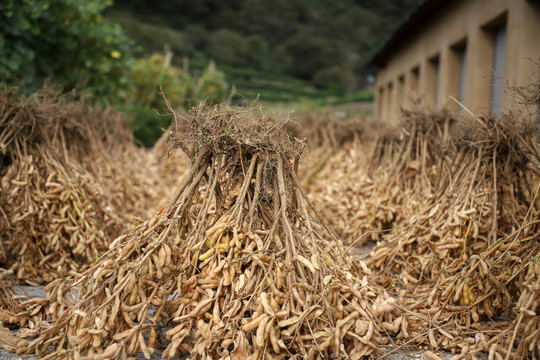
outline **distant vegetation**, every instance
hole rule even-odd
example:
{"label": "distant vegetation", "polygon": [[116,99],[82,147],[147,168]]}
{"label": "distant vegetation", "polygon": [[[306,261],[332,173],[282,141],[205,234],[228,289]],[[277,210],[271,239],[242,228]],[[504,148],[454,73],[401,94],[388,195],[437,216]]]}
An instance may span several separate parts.
{"label": "distant vegetation", "polygon": [[[161,89],[174,107],[186,107],[204,99],[209,103],[217,103],[226,99],[231,89],[223,73],[213,68],[204,69],[195,79],[186,71],[171,64],[171,51],[164,55],[149,55],[138,53],[134,41],[127,37],[119,24],[103,17],[103,11],[113,1],[95,0],[5,0],[0,3],[0,82],[0,86],[17,87],[20,92],[31,93],[37,90],[48,80],[60,85],[65,93],[74,90],[83,91],[89,101],[102,105],[112,105],[132,115],[136,138],[144,145],[151,146],[170,122],[170,116],[163,116],[168,112],[161,94]],[[146,34],[174,44],[177,31],[157,26],[140,24],[140,36]]]}
{"label": "distant vegetation", "polygon": [[258,98],[263,102],[296,102],[307,101],[319,105],[372,100],[373,94],[369,91],[363,91],[366,74],[370,71],[368,61],[383,40],[417,1],[413,0],[229,0],[172,0],[159,2],[146,0],[109,0],[2,0],[0,7],[0,86],[17,86],[21,92],[32,93],[49,79],[62,86],[64,93],[76,89],[84,91],[91,101],[102,105],[110,104],[133,115],[136,136],[146,146],[152,145],[171,118],[160,115],[168,112],[160,92],[165,94],[173,107],[187,107],[201,100],[217,103],[228,99],[237,104]]}
{"label": "distant vegetation", "polygon": [[236,85],[238,94],[249,98],[260,93],[262,100],[297,100],[302,97],[315,98],[349,95],[364,87],[366,76],[372,70],[368,64],[371,57],[391,32],[420,1],[414,0],[235,0],[228,1],[212,0],[172,0],[164,2],[149,0],[117,0],[115,6],[107,11],[106,16],[120,23],[128,35],[137,41],[143,53],[150,54],[168,47],[175,55],[173,61],[179,65],[185,55],[190,58],[190,68],[196,71],[204,68],[211,59],[215,59],[219,68],[225,71],[228,81]]}

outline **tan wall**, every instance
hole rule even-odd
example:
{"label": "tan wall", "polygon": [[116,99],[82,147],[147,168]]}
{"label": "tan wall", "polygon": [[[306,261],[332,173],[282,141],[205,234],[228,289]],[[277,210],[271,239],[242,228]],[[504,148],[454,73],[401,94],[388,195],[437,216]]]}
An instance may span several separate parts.
{"label": "tan wall", "polygon": [[[467,49],[465,93],[464,104],[467,109],[476,115],[488,112],[490,108],[493,56],[493,27],[506,22],[505,79],[510,86],[517,86],[527,83],[533,76],[540,80],[537,64],[540,60],[540,4],[524,0],[461,0],[447,3],[436,15],[426,19],[423,25],[395,50],[387,60],[386,66],[378,69],[375,95],[379,97],[383,88],[383,100],[376,99],[376,117],[382,121],[394,123],[398,119],[400,105],[408,109],[418,98],[423,105],[433,108],[449,107],[457,110],[457,104],[450,97],[458,98],[459,78],[459,56],[456,50],[457,46],[466,42]],[[503,96],[503,111],[516,106],[514,96],[505,92]],[[439,79],[438,96],[435,100],[435,79],[436,63],[432,59],[438,59]],[[413,69],[419,67],[419,77],[414,76]],[[404,84],[399,84],[400,76],[404,78]]]}

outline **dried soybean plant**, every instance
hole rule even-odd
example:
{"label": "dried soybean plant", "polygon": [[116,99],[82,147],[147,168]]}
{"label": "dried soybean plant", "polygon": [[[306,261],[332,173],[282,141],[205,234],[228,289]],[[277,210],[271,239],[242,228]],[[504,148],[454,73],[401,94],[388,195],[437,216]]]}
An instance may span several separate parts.
{"label": "dried soybean plant", "polygon": [[13,273],[13,271],[0,268],[0,323],[6,323],[11,322],[10,318],[15,315],[13,311],[18,311],[18,303],[15,299],[13,288],[13,281],[10,277]]}
{"label": "dried soybean plant", "polygon": [[[29,282],[48,282],[56,279],[58,273],[65,275],[83,270],[107,249],[109,243],[131,222],[128,214],[136,214],[141,205],[139,200],[135,205],[131,199],[148,193],[139,183],[144,183],[127,164],[139,161],[137,152],[132,144],[132,137],[126,126],[126,119],[109,109],[102,110],[88,105],[83,98],[77,100],[73,94],[59,96],[55,89],[46,88],[29,98],[18,96],[8,89],[0,93],[0,147],[3,162],[0,198],[0,223],[1,245],[0,264],[15,271],[17,278]],[[128,196],[128,191],[135,194]]]}
{"label": "dried soybean plant", "polygon": [[0,308],[4,309],[8,308],[8,309],[13,307],[12,297],[12,284],[9,278],[9,276],[13,274],[13,271],[0,268]]}
{"label": "dried soybean plant", "polygon": [[[381,196],[373,196],[374,192],[383,191],[380,185],[382,179],[377,178],[377,184],[373,180],[375,174],[365,170],[371,166],[372,152],[382,148],[378,142],[384,138],[379,132],[384,129],[379,125],[370,123],[364,118],[359,116],[342,119],[334,118],[328,110],[321,114],[301,114],[295,119],[302,127],[298,133],[305,136],[309,151],[299,169],[303,186],[327,224],[345,244],[361,245],[366,240],[376,240],[389,223],[394,221],[393,216],[388,210],[393,208],[391,196],[384,200]],[[370,199],[377,200],[379,204],[369,203]]]}
{"label": "dried soybean plant", "polygon": [[[314,221],[310,203],[297,181],[296,174],[302,144],[287,137],[280,124],[256,116],[256,111],[221,107],[208,110],[199,107],[192,110],[192,119],[181,132],[174,132],[173,145],[181,147],[192,158],[192,166],[166,210],[113,242],[110,249],[90,270],[70,284],[60,279],[49,285],[47,299],[29,301],[25,305],[35,328],[19,331],[29,339],[20,342],[19,352],[34,352],[45,358],[59,357],[104,359],[131,356],[140,350],[147,358],[159,344],[156,334],[160,325],[171,324],[163,357],[190,353],[193,359],[220,358],[246,359],[287,358],[301,353],[310,358],[349,357],[356,360],[377,350],[377,346],[390,341],[380,334],[388,328],[406,328],[393,306],[394,300],[383,291],[370,285],[365,264],[348,256],[339,242],[323,240],[320,234],[324,229]],[[79,286],[79,301],[69,295],[75,286]]]}
{"label": "dried soybean plant", "polygon": [[[428,188],[429,192],[415,191],[408,203],[408,224],[396,227],[375,250],[368,264],[381,271],[375,276],[380,284],[401,283],[407,290],[407,307],[418,312],[412,332],[424,333],[423,340],[435,348],[440,347],[460,352],[463,357],[469,357],[484,351],[490,353],[490,358],[500,357],[507,358],[540,354],[538,322],[534,314],[538,312],[538,280],[535,266],[540,248],[537,196],[539,188],[537,164],[540,158],[537,148],[537,131],[528,121],[509,115],[498,119],[488,117],[471,119],[472,123],[453,127],[449,137],[444,133],[426,145],[420,144],[420,158],[429,158],[415,177],[416,185],[404,182],[401,186],[411,188]],[[446,144],[445,151],[431,151],[436,142]],[[503,314],[510,316],[510,322],[492,322]],[[419,157],[410,153],[402,158],[412,162]]]}
{"label": "dried soybean plant", "polygon": [[[416,124],[411,120],[417,117],[412,113],[407,113],[404,118],[401,131],[395,128],[380,128],[378,136],[368,135],[346,144],[333,154],[320,174],[308,187],[308,191],[332,228],[346,244],[360,245],[367,240],[380,241],[384,233],[391,231],[395,227],[404,226],[410,213],[409,209],[417,197],[417,192],[430,192],[430,186],[421,186],[416,180],[416,175],[424,175],[425,169],[431,168],[432,162],[424,156],[418,156],[426,153],[425,149],[420,149],[420,144],[433,141],[432,136],[443,132],[453,120],[448,114],[432,114],[422,113]],[[429,147],[440,152],[441,144]],[[424,166],[427,162],[431,166]]]}
{"label": "dried soybean plant", "polygon": [[394,224],[398,224],[402,216],[399,205],[404,197],[404,192],[392,192],[388,191],[398,188],[390,188],[384,184],[392,179],[383,172],[371,172],[366,170],[370,167],[370,157],[367,144],[358,139],[344,146],[331,156],[324,167],[310,182],[306,184],[308,194],[312,198],[315,205],[332,230],[348,245],[360,246],[366,241],[376,241],[381,239],[384,231]]}
{"label": "dried soybean plant", "polygon": [[[337,118],[332,115],[331,107],[326,107],[322,113],[310,112],[299,112],[293,120],[286,123],[286,129],[288,133],[296,137],[305,139],[308,151],[306,153],[298,172],[304,187],[308,188],[315,179],[319,172],[329,166],[334,166],[331,160],[332,156],[344,146],[356,139],[368,137],[371,133],[372,128],[364,116],[358,116],[343,118]],[[327,221],[333,220],[328,217]]]}
{"label": "dried soybean plant", "polygon": [[[14,286],[16,283],[12,277],[13,271],[0,268],[0,331],[5,330],[4,327],[16,328],[17,326],[24,325],[28,318],[27,314],[21,311],[20,303],[23,296],[15,294]],[[9,348],[10,351],[15,351],[16,349]],[[3,341],[0,341],[0,344],[4,345]]]}
{"label": "dried soybean plant", "polygon": [[530,110],[537,111],[540,104],[540,61],[538,62],[534,62],[536,70],[531,75],[528,80],[518,86],[506,86],[506,90],[516,99],[518,104],[526,106],[524,107],[532,106]]}
{"label": "dried soybean plant", "polygon": [[[381,241],[368,261],[368,265],[377,271],[371,278],[399,297],[398,303],[404,311],[403,318],[408,324],[408,333],[387,331],[409,344],[423,343],[436,349],[443,348],[470,357],[483,351],[495,358],[499,356],[533,354],[538,343],[538,321],[534,314],[538,312],[538,279],[535,265],[538,260],[538,172],[537,131],[528,121],[509,115],[500,119],[486,118],[470,119],[462,123],[449,112],[429,113],[422,110],[403,113],[401,136],[382,134],[372,146],[357,141],[343,147],[330,159],[308,188],[316,206],[331,219],[330,224],[346,243],[360,244],[367,239]],[[510,321],[500,321],[500,316],[510,316]]]}
{"label": "dried soybean plant", "polygon": [[310,112],[301,112],[295,117],[295,121],[287,122],[285,126],[288,133],[299,138],[305,138],[308,146],[314,148],[323,148],[336,149],[367,131],[369,127],[366,118],[359,116],[343,118],[337,118],[333,115],[330,107],[326,107],[322,113]]}

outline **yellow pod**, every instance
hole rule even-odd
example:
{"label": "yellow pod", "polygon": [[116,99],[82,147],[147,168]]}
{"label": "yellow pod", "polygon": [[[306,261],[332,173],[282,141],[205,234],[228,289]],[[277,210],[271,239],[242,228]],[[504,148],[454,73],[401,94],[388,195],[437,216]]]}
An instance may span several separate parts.
{"label": "yellow pod", "polygon": [[475,299],[474,295],[473,290],[471,287],[468,294],[468,298],[469,304],[470,304],[474,303]]}
{"label": "yellow pod", "polygon": [[139,285],[135,284],[132,291],[129,302],[131,304],[129,305],[133,305],[136,302],[138,293],[138,286]]}
{"label": "yellow pod", "polygon": [[150,330],[149,339],[148,337],[147,347],[150,348],[154,348],[156,337],[156,332],[153,326],[152,328],[151,326]]}
{"label": "yellow pod", "polygon": [[229,244],[227,243],[221,243],[216,246],[221,254],[222,253],[228,252],[229,248]]}
{"label": "yellow pod", "polygon": [[207,259],[214,254],[215,248],[213,247],[211,248],[203,254],[199,256],[199,260],[202,261],[206,260]]}

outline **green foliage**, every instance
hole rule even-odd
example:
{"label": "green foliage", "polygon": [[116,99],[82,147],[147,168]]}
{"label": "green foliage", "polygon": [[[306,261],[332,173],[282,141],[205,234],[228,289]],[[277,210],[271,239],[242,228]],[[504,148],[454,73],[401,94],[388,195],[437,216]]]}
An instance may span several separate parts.
{"label": "green foliage", "polygon": [[212,34],[209,39],[208,54],[212,57],[220,62],[223,62],[227,64],[232,64],[239,65],[245,63],[247,51],[246,41],[239,33],[226,29],[220,29]]}
{"label": "green foliage", "polygon": [[104,20],[101,15],[103,9],[112,4],[112,0],[1,0],[0,6],[0,78],[3,83],[18,86],[28,91],[41,86],[45,79],[50,78],[63,85],[66,90],[83,86],[87,93],[93,95],[100,100],[111,102],[119,101],[125,96],[128,82],[127,74],[131,63],[129,39],[124,35],[118,25]]}
{"label": "green foliage", "polygon": [[335,46],[336,42],[328,38],[307,32],[300,32],[288,41],[285,45],[287,53],[292,59],[292,74],[305,79],[311,79],[314,73],[340,62],[340,55],[338,50]]}
{"label": "green foliage", "polygon": [[172,116],[162,114],[151,108],[134,106],[124,110],[125,111],[132,116],[133,120],[132,124],[134,131],[134,136],[140,143],[146,147],[152,147],[164,132],[162,131],[168,127],[172,120]]}
{"label": "green foliage", "polygon": [[216,104],[225,100],[228,94],[229,86],[226,80],[224,73],[215,69],[214,65],[210,65],[202,75],[197,84],[195,92],[195,97],[199,100],[206,100],[207,104]]}
{"label": "green foliage", "polygon": [[187,74],[170,64],[170,56],[155,54],[147,58],[137,59],[134,63],[131,75],[132,82],[130,91],[127,101],[127,112],[131,114],[133,119],[134,136],[146,147],[152,146],[162,134],[162,129],[167,127],[171,120],[169,112],[162,96],[162,92],[173,107],[186,107],[193,95],[193,79]]}
{"label": "green foliage", "polygon": [[329,89],[341,95],[345,94],[348,90],[352,88],[354,79],[352,71],[343,68],[338,66],[331,66],[331,67],[321,70],[315,73],[313,77],[313,81],[314,85],[318,87],[323,88]]}
{"label": "green foliage", "polygon": [[111,20],[120,24],[124,32],[131,38],[136,40],[138,45],[143,49],[145,54],[149,55],[155,53],[161,53],[168,47],[176,56],[188,54],[185,44],[184,36],[180,31],[160,25],[146,23],[128,13],[119,11],[107,11],[106,18]]}
{"label": "green foliage", "polygon": [[271,73],[288,74],[311,82],[315,73],[336,66],[352,71],[354,83],[360,89],[368,73],[373,71],[368,63],[374,54],[391,33],[421,1],[415,0],[236,0],[229,1],[215,0],[172,0],[159,2],[154,0],[115,0],[124,8],[141,15],[140,19],[156,23],[156,18],[162,19],[158,23],[170,26],[184,33],[184,51],[192,58],[196,57],[205,63],[213,57],[219,64],[267,71]]}
{"label": "green foliage", "polygon": [[264,70],[271,70],[272,66],[269,55],[270,55],[270,46],[267,40],[263,36],[257,35],[251,35],[246,38],[246,63],[253,65]]}
{"label": "green foliage", "polygon": [[170,59],[165,56],[154,54],[148,58],[144,58],[136,60],[133,66],[133,71],[131,75],[133,84],[128,99],[130,104],[139,107],[146,107],[160,110],[161,111],[166,108],[164,101],[161,94],[161,89],[173,107],[186,106],[188,101],[192,95],[192,78],[179,69],[170,64]]}
{"label": "green foliage", "polygon": [[184,41],[183,43],[184,49],[188,54],[192,54],[198,51],[204,50],[206,48],[208,41],[208,35],[203,27],[198,25],[190,24],[185,27],[184,33]]}
{"label": "green foliage", "polygon": [[166,128],[171,120],[171,116],[159,114],[170,114],[163,98],[162,93],[173,108],[181,107],[185,108],[194,105],[201,100],[206,100],[208,104],[214,104],[224,101],[228,93],[228,85],[224,73],[215,69],[215,65],[211,64],[198,80],[194,82],[190,75],[185,73],[180,69],[170,64],[171,55],[166,56],[155,54],[149,57],[136,60],[131,74],[132,82],[127,104],[127,111],[135,117],[133,123],[135,137],[146,146],[152,146],[162,133],[162,128]]}

